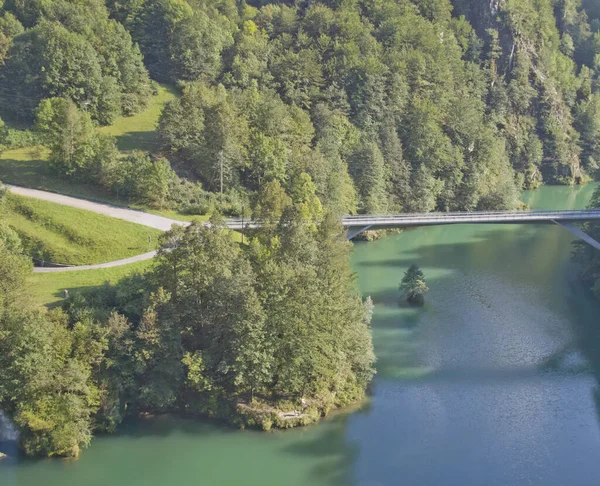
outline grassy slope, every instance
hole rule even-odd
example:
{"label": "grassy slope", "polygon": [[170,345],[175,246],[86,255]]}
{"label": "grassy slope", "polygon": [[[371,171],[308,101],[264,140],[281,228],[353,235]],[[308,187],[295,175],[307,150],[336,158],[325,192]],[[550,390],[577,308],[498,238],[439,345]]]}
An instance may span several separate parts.
{"label": "grassy slope", "polygon": [[30,285],[30,290],[34,300],[37,304],[51,306],[61,302],[64,298],[64,290],[67,289],[71,295],[79,291],[89,288],[101,285],[105,282],[114,284],[123,278],[135,272],[142,272],[153,265],[153,260],[149,260],[119,267],[104,269],[58,273],[44,273],[32,274],[29,281]]}
{"label": "grassy slope", "polygon": [[113,125],[100,128],[100,132],[117,138],[117,147],[124,152],[139,150],[147,152],[153,152],[156,148],[156,127],[160,116],[163,109],[166,104],[177,96],[176,92],[172,87],[161,86],[157,95],[152,98],[147,109],[141,113],[131,117],[124,117],[117,119]]}
{"label": "grassy slope", "polygon": [[[21,149],[8,150],[0,154],[0,181],[26,187],[45,190],[82,198],[119,205],[126,205],[126,202],[96,186],[72,181],[57,176],[49,169],[47,159],[48,154],[45,149],[37,147],[29,147]],[[121,117],[113,125],[98,129],[103,133],[116,137],[119,149],[125,151],[137,150],[150,151],[156,146],[156,134],[155,129],[164,106],[171,100],[175,98],[176,94],[172,88],[160,87],[158,95],[152,98],[146,111],[131,117]],[[173,212],[167,212],[168,216],[172,217],[178,214]],[[183,215],[178,215],[178,219],[185,219]]]}
{"label": "grassy slope", "polygon": [[[61,302],[64,298],[64,291],[66,288],[71,296],[79,291],[103,285],[106,282],[113,284],[135,272],[142,272],[150,268],[153,264],[153,260],[145,261],[113,268],[93,270],[51,273],[44,273],[32,274],[30,278],[30,290],[36,303],[40,305],[53,306]],[[231,232],[234,241],[241,242],[241,234],[238,232]]]}
{"label": "grassy slope", "polygon": [[[83,210],[15,195],[10,195],[6,219],[9,225],[19,233],[30,255],[56,263],[79,265],[106,262],[131,257],[148,251],[155,248],[160,231],[143,226]],[[148,245],[148,235],[152,237]]]}

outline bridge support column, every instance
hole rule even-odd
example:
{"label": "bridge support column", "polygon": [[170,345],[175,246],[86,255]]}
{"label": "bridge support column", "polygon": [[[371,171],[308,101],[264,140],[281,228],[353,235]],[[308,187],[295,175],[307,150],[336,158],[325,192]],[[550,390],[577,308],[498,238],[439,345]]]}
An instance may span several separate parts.
{"label": "bridge support column", "polygon": [[367,226],[358,228],[349,229],[347,235],[347,240],[351,240],[363,232],[366,231],[371,228],[372,224]]}
{"label": "bridge support column", "polygon": [[580,228],[570,223],[565,223],[554,220],[552,222],[562,227],[574,235],[578,238],[584,241],[596,249],[600,250],[600,243],[587,234]]}

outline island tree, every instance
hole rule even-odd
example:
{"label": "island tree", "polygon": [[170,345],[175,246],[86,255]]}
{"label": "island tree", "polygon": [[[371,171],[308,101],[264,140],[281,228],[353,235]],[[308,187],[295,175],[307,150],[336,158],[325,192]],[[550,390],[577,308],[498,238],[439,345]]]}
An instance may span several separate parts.
{"label": "island tree", "polygon": [[424,274],[416,264],[412,264],[405,273],[400,283],[400,289],[409,303],[416,305],[424,305],[424,294],[429,291],[429,290],[426,284]]}

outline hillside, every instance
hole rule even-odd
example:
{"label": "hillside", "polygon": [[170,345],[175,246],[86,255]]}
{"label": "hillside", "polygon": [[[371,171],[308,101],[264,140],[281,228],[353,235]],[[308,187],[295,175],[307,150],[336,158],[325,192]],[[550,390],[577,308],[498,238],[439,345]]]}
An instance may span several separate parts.
{"label": "hillside", "polygon": [[[308,174],[324,207],[335,213],[511,208],[517,206],[520,190],[545,183],[576,184],[595,178],[600,158],[600,96],[598,92],[600,61],[600,24],[596,2],[576,0],[391,0],[263,1],[207,0],[82,1],[62,0],[23,2],[4,1],[0,31],[3,38],[0,71],[0,114],[27,127],[51,150],[52,168],[61,178],[86,182],[133,202],[197,214],[211,213],[216,207],[229,214],[239,214],[266,182],[278,182],[287,194],[295,192],[301,174]],[[162,111],[155,143],[146,128],[137,132],[124,117],[101,133],[118,136],[118,140],[91,137],[88,124],[113,124],[118,116],[144,112],[149,98],[152,79],[180,86],[184,95]],[[59,119],[77,129],[74,154],[63,153],[66,132],[52,127]],[[128,151],[139,146],[153,155],[145,161],[134,153],[116,159],[116,149]],[[5,129],[6,148],[25,138]],[[123,47],[120,57],[111,50],[116,45]],[[150,183],[152,191],[139,190]]]}

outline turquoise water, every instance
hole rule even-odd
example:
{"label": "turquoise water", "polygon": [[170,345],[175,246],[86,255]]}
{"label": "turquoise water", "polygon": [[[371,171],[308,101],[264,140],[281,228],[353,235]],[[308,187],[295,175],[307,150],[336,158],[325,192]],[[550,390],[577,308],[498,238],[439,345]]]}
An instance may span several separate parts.
{"label": "turquoise water", "polygon": [[[101,486],[224,485],[362,485],[596,485],[600,483],[599,379],[600,375],[600,308],[578,284],[575,267],[569,262],[571,235],[557,226],[546,225],[465,225],[413,229],[375,242],[357,244],[352,258],[362,291],[376,302],[373,334],[378,362],[371,400],[361,410],[340,414],[318,425],[291,431],[267,433],[240,431],[209,423],[168,417],[128,422],[116,436],[98,437],[78,461],[49,460],[39,461],[18,460],[0,465],[0,485]],[[547,187],[524,197],[535,208],[580,208],[587,205],[593,186],[581,188]],[[430,289],[425,307],[417,310],[400,304],[397,285],[409,264],[418,263],[425,272]]]}

